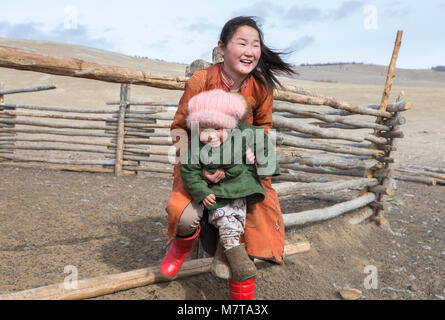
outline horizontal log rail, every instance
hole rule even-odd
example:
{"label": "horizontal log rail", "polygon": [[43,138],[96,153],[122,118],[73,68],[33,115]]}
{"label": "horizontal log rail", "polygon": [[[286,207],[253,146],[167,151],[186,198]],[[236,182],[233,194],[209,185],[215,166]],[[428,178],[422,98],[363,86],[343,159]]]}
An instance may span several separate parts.
{"label": "horizontal log rail", "polygon": [[278,196],[282,196],[301,193],[327,193],[334,192],[339,190],[352,189],[360,189],[360,188],[376,186],[379,180],[375,179],[361,178],[363,179],[347,180],[342,180],[327,182],[312,182],[308,183],[296,182],[284,182],[276,184],[273,184],[273,186],[278,195]]}
{"label": "horizontal log rail", "polygon": [[[78,281],[75,289],[67,288],[63,283],[0,295],[0,300],[65,300],[86,299],[113,293],[138,287],[145,286],[156,283],[172,281],[173,279],[167,278],[163,276],[158,265],[156,266],[134,270],[128,272],[91,278]],[[174,279],[175,280],[210,272],[211,268],[212,258],[197,259],[185,261],[179,272],[177,274]],[[306,252],[310,250],[310,244],[306,240],[292,244],[286,244],[283,253],[284,257],[288,257],[295,254]],[[258,263],[261,261],[256,259],[255,262]]]}
{"label": "horizontal log rail", "polygon": [[376,124],[376,123],[355,119],[350,119],[337,115],[328,115],[318,112],[314,110],[310,111],[304,111],[296,106],[282,105],[274,105],[274,111],[287,112],[299,115],[303,115],[307,118],[314,118],[328,123],[332,123],[336,122],[347,125],[359,128],[366,128],[377,129],[385,131],[389,131],[390,129],[388,126]]}
{"label": "horizontal log rail", "polygon": [[327,138],[336,139],[340,139],[357,142],[361,142],[365,139],[356,135],[343,132],[320,128],[316,126],[311,125],[300,122],[293,121],[284,117],[273,115],[273,124],[274,128],[278,128],[289,129],[302,133],[309,134],[320,137]]}
{"label": "horizontal log rail", "polygon": [[320,209],[311,210],[295,213],[284,214],[283,219],[286,226],[294,226],[303,225],[308,223],[321,221],[330,219],[338,216],[346,212],[347,212],[364,207],[368,204],[376,200],[377,198],[376,194],[372,193],[367,193],[352,200],[333,205],[333,206]]}
{"label": "horizontal log rail", "polygon": [[0,95],[16,94],[19,93],[34,92],[48,90],[56,89],[56,86],[54,85],[48,85],[44,86],[41,86],[31,87],[16,89],[4,90],[0,90]]}
{"label": "horizontal log rail", "polygon": [[[14,109],[24,109],[40,111],[50,111],[68,113],[82,113],[103,114],[118,114],[119,110],[117,109],[102,110],[98,109],[88,109],[74,108],[62,107],[40,106],[35,106],[20,104],[1,103],[0,106],[0,110],[5,109],[3,110]],[[167,110],[157,107],[159,108],[147,110],[134,110],[129,114],[151,114],[160,112],[164,112]]]}

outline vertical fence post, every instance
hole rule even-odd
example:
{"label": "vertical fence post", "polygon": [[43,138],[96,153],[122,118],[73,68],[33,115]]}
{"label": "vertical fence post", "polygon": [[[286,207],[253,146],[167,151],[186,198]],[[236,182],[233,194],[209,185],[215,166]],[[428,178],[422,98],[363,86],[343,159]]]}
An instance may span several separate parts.
{"label": "vertical fence post", "polygon": [[122,167],[123,161],[124,144],[125,130],[125,117],[126,111],[129,105],[130,91],[130,84],[121,84],[120,97],[120,103],[118,123],[117,132],[116,156],[115,165],[115,175],[120,177],[123,173]]}
{"label": "vertical fence post", "polygon": [[[5,129],[4,132],[0,133],[0,139],[2,138],[1,137],[5,137],[4,141],[0,141],[2,145],[7,147],[10,149],[2,149],[0,150],[2,153],[9,154],[14,154],[15,152],[15,141],[16,133],[12,130],[8,131],[8,129],[12,129],[15,128],[15,124],[0,124],[0,128]],[[17,117],[15,116],[8,115],[4,114],[3,113],[0,117],[8,119],[12,119]],[[4,95],[0,93],[0,106],[4,101]],[[4,84],[0,82],[0,91],[4,89]],[[16,109],[14,108],[8,108],[8,111],[12,111]],[[0,107],[0,111],[6,110],[7,109]]]}
{"label": "vertical fence post", "polygon": [[[388,69],[386,82],[379,109],[382,111],[386,111],[389,98],[391,91],[396,65],[398,55],[401,44],[401,42],[403,31],[398,30],[396,38],[393,52],[391,60]],[[365,177],[374,177],[374,174],[372,170],[365,170]],[[380,185],[385,186],[383,185],[388,184],[389,179],[384,178],[380,178]],[[377,220],[381,219],[380,215],[381,211],[380,209],[376,209],[374,213]],[[376,123],[381,124],[383,123],[383,117],[377,117]],[[374,134],[376,137],[380,137],[380,130],[375,129]],[[378,149],[378,145],[372,142],[371,149]],[[382,200],[382,196],[383,195],[379,194],[375,202],[379,202]],[[362,193],[368,192],[368,188],[365,188]],[[390,169],[390,166],[384,166],[389,169]]]}

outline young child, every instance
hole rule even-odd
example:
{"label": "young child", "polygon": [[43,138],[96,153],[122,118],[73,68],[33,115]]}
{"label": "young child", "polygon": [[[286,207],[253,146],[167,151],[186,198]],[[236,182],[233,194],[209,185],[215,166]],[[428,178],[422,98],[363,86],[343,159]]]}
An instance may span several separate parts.
{"label": "young child", "polygon": [[[213,224],[219,231],[219,241],[214,263],[212,269],[215,275],[224,278],[232,278],[239,283],[255,277],[256,269],[254,264],[247,254],[244,243],[240,244],[240,239],[244,232],[247,206],[264,200],[265,194],[261,184],[260,178],[279,174],[279,169],[273,148],[270,144],[267,135],[263,129],[241,122],[247,111],[247,103],[241,95],[219,89],[202,92],[190,99],[188,106],[187,126],[191,131],[192,140],[181,164],[180,171],[184,184],[196,203],[202,203],[208,211],[209,223]],[[204,178],[202,173],[203,169],[213,173],[220,168],[224,170],[225,178],[217,183],[211,183]],[[227,261],[231,268],[224,272],[224,264]],[[199,133],[199,144],[193,143],[193,139],[197,139]],[[200,125],[198,132],[193,123]],[[253,161],[256,157],[258,161],[257,166]],[[256,152],[255,156],[252,151]]]}

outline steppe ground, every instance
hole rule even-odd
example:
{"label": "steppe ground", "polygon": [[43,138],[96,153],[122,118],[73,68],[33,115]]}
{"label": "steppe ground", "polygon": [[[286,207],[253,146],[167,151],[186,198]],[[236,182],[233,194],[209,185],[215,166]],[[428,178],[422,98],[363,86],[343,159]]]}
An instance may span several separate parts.
{"label": "steppe ground", "polygon": [[[165,243],[167,239],[165,206],[171,189],[171,179],[149,175],[117,178],[110,174],[73,173],[9,167],[0,165],[0,294],[62,282],[67,275],[63,269],[69,265],[76,266],[80,279],[158,265],[165,252]],[[432,186],[398,181],[395,196],[387,200],[391,210],[385,214],[390,224],[384,229],[369,221],[355,226],[348,224],[348,215],[324,222],[287,230],[286,237],[289,242],[305,239],[311,243],[311,251],[287,258],[283,267],[264,263],[258,266],[256,299],[340,299],[337,288],[350,287],[363,291],[362,299],[444,299],[445,226],[444,186]],[[414,108],[404,113],[408,123],[402,127],[406,137],[400,141],[396,155],[400,166],[415,165],[445,168],[445,73],[428,70],[401,70],[397,69],[390,101],[403,89],[407,100],[413,101]],[[0,81],[8,89],[55,83],[58,89],[44,92],[6,96],[7,103],[104,109],[105,102],[119,99],[119,84],[115,84],[0,68]],[[339,66],[299,67],[300,77],[293,79],[282,78],[283,82],[354,104],[379,104],[381,97],[387,69],[381,66],[352,64]],[[136,58],[86,47],[0,38],[0,44],[53,55],[78,58],[99,63],[124,66],[167,75],[184,76],[185,65]],[[97,298],[102,299],[228,299],[227,282],[214,278],[210,273],[195,277],[133,289]],[[132,86],[131,97],[137,101],[177,102],[182,92]],[[306,209],[325,206],[330,203],[299,197],[281,202],[283,213],[297,212]],[[364,268],[370,264],[378,269],[378,289],[366,289]]]}

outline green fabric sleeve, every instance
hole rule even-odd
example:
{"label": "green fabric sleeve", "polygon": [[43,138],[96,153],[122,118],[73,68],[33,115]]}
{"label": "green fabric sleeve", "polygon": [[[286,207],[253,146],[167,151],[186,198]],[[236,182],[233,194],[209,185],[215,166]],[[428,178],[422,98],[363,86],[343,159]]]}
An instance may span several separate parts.
{"label": "green fabric sleeve", "polygon": [[184,184],[187,189],[197,203],[201,203],[206,196],[213,193],[205,180],[202,175],[202,168],[200,164],[191,164],[190,149],[189,149],[184,156],[185,159],[187,157],[188,161],[181,163],[180,168],[181,176]]}

